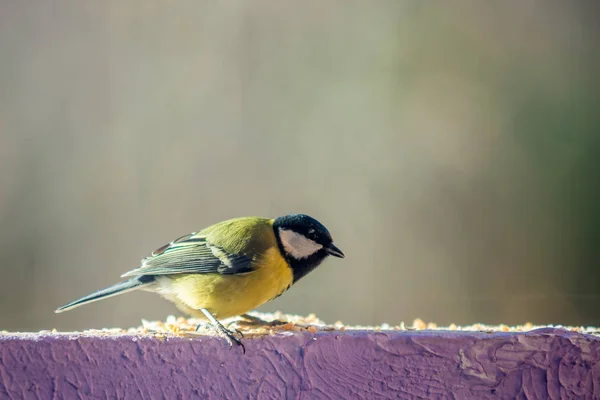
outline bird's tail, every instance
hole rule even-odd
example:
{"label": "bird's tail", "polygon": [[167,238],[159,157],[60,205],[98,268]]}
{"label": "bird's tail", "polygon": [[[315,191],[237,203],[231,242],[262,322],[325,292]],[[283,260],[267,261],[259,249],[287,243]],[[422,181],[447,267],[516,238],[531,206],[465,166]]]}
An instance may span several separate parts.
{"label": "bird's tail", "polygon": [[77,307],[86,304],[106,298],[114,296],[138,289],[144,286],[151,285],[154,281],[154,276],[137,276],[127,281],[121,282],[104,289],[91,294],[67,304],[55,310],[56,313],[60,313]]}

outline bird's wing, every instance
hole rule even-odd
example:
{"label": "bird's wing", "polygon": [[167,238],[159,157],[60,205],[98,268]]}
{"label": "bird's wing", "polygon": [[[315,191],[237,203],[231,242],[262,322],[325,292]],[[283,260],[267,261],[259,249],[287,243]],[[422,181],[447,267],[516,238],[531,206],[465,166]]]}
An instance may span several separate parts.
{"label": "bird's wing", "polygon": [[151,255],[142,260],[142,266],[123,275],[123,277],[149,275],[192,274],[217,273],[222,274],[242,274],[252,271],[250,258],[242,254],[231,254],[210,241],[209,237],[201,232],[187,235],[180,238],[155,250]]}

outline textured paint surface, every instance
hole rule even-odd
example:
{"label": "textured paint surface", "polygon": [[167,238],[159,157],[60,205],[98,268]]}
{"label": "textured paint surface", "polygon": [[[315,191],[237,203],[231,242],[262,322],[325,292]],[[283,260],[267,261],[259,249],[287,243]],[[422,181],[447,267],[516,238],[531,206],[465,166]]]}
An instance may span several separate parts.
{"label": "textured paint surface", "polygon": [[397,331],[383,332],[361,331],[306,333],[267,336],[245,340],[248,354],[242,355],[239,349],[230,350],[223,340],[210,337],[161,339],[130,336],[93,337],[73,334],[45,335],[0,335],[0,398],[67,398],[143,398],[147,399],[170,398],[250,398],[271,399],[432,398],[483,399],[491,398],[554,399],[565,398],[600,399],[600,338],[559,329],[547,328],[525,333],[491,333],[424,331]]}

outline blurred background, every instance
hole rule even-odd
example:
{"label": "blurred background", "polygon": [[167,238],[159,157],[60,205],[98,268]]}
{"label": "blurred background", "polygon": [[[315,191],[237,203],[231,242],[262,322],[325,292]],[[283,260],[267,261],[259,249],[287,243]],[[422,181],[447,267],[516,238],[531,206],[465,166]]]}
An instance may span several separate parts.
{"label": "blurred background", "polygon": [[261,310],[306,314],[313,312],[326,321],[359,324],[412,322],[415,317],[440,324],[517,323],[596,325],[600,323],[600,268],[596,248],[600,235],[600,59],[596,2],[503,2],[341,1],[279,2],[255,1],[13,2],[0,0],[0,330],[76,329],[138,326],[141,319],[161,319],[179,312],[170,303],[151,293],[130,293],[56,316],[54,308],[118,281],[121,273],[137,267],[141,258],[168,241],[224,219],[245,215],[276,216],[300,211],[323,221],[347,256],[345,260],[332,259]]}

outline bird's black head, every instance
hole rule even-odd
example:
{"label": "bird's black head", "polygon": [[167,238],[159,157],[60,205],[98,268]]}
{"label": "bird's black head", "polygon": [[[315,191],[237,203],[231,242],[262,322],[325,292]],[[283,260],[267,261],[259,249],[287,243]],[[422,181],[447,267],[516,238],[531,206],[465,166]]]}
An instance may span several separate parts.
{"label": "bird's black head", "polygon": [[292,214],[276,218],[273,225],[275,233],[280,250],[292,268],[294,276],[294,283],[320,265],[325,258],[330,255],[344,259],[344,253],[334,245],[331,235],[325,226],[315,219],[307,215],[301,214]]}

